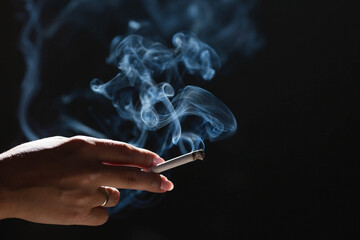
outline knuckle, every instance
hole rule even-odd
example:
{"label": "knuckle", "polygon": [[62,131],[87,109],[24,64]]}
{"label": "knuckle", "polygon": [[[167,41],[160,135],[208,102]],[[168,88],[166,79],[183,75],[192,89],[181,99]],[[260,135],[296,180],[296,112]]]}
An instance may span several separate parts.
{"label": "knuckle", "polygon": [[149,154],[142,154],[144,163],[145,163],[149,166],[152,166],[153,162],[153,157]]}
{"label": "knuckle", "polygon": [[137,183],[140,176],[140,171],[136,170],[130,170],[132,171],[128,171],[125,175],[125,180],[127,185],[129,186],[133,185]]}
{"label": "knuckle", "polygon": [[102,175],[102,173],[99,166],[92,166],[96,164],[94,164],[87,162],[79,162],[73,164],[73,167],[63,170],[60,177],[59,184],[63,187],[67,188],[68,187],[72,187],[76,186],[81,187],[87,186],[99,180],[99,179]]}
{"label": "knuckle", "polygon": [[90,163],[86,162],[88,163],[83,164],[85,163],[74,164],[74,167],[66,172],[63,177],[62,182],[67,183],[76,184],[76,186],[85,186],[94,182],[98,180],[101,176],[101,171],[99,166],[95,166],[95,164]]}
{"label": "knuckle", "polygon": [[72,209],[74,210],[70,210],[67,214],[68,221],[75,224],[83,224],[86,219],[85,215],[83,210],[77,209]]}
{"label": "knuckle", "polygon": [[138,148],[129,144],[123,143],[119,149],[120,153],[121,154],[129,159],[129,161],[133,162],[137,162],[143,164],[147,166],[151,166],[153,161],[153,158],[149,151],[145,149]]}
{"label": "knuckle", "polygon": [[94,167],[91,167],[87,166],[89,167],[84,167],[84,168],[80,170],[78,178],[78,183],[81,185],[86,185],[90,184],[98,179],[99,179],[101,174],[99,169]]}
{"label": "knuckle", "polygon": [[154,181],[152,183],[152,187],[153,189],[157,189],[158,190],[161,186],[162,180],[161,176],[153,174],[155,175],[153,175],[154,177]]}
{"label": "knuckle", "polygon": [[69,205],[70,206],[81,209],[81,207],[88,206],[91,204],[91,196],[88,192],[81,190],[69,190],[67,191],[63,191],[63,192],[59,194],[59,202],[63,202]]}
{"label": "knuckle", "polygon": [[63,136],[54,136],[50,138],[53,138],[51,139],[60,140],[66,140],[67,138]]}
{"label": "knuckle", "polygon": [[90,202],[91,198],[89,195],[85,194],[80,194],[82,195],[78,195],[73,201],[74,205],[79,207],[84,206],[89,206],[91,201]]}
{"label": "knuckle", "polygon": [[145,166],[149,166],[149,167],[153,165],[153,158],[156,156],[152,152],[146,149],[139,148],[136,152],[136,156],[141,163]]}
{"label": "knuckle", "polygon": [[126,156],[131,156],[132,148],[132,146],[128,144],[122,143],[121,143],[119,147],[119,151],[121,155]]}
{"label": "knuckle", "polygon": [[80,136],[76,136],[69,138],[69,139],[67,143],[68,145],[75,146],[80,146],[85,145],[87,144],[87,140],[86,142],[85,139]]}
{"label": "knuckle", "polygon": [[84,148],[86,148],[94,144],[90,139],[88,139],[84,136],[74,136],[74,137],[67,138],[69,139],[63,144],[63,147],[67,148],[72,150],[75,149],[79,151],[84,150]]}

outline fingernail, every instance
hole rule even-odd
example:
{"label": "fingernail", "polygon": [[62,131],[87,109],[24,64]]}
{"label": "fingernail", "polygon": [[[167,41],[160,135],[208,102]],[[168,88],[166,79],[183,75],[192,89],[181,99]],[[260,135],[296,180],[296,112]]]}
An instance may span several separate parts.
{"label": "fingernail", "polygon": [[173,183],[166,178],[165,176],[161,176],[162,180],[160,188],[165,191],[171,191],[174,187]]}
{"label": "fingernail", "polygon": [[153,164],[154,166],[163,162],[165,162],[163,161],[165,160],[160,157],[154,157],[153,160]]}

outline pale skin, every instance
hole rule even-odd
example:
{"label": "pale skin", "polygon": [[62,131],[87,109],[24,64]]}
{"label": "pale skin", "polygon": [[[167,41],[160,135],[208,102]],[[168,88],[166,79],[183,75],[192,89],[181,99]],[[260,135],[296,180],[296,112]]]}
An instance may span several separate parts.
{"label": "pale skin", "polygon": [[[0,154],[0,219],[11,218],[18,218],[37,223],[68,225],[87,225],[94,226],[104,224],[108,219],[109,215],[105,208],[115,206],[121,197],[118,189],[132,189],[143,190],[158,193],[163,193],[173,189],[173,183],[163,176],[159,174],[147,172],[146,170],[164,160],[154,153],[144,149],[138,148],[126,143],[111,140],[94,138],[83,136],[77,136],[72,138],[60,137],[52,137],[30,142],[20,145]],[[106,197],[105,190],[109,195],[109,199],[106,205],[102,207]]]}

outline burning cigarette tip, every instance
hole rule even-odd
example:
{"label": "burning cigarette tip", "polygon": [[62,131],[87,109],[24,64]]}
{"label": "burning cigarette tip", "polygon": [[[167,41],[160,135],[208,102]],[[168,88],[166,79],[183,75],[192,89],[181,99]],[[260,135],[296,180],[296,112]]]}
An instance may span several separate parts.
{"label": "burning cigarette tip", "polygon": [[205,153],[203,149],[200,149],[192,152],[194,160],[203,160],[205,157]]}

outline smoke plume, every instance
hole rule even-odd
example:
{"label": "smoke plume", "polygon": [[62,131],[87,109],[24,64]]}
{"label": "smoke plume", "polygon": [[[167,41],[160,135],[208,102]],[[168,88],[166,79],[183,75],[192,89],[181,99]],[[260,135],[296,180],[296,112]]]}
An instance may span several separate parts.
{"label": "smoke plume", "polygon": [[[78,0],[60,1],[28,0],[23,3],[27,14],[20,40],[20,48],[24,56],[26,67],[22,88],[18,113],[20,124],[25,136],[31,140],[52,135],[65,135],[84,134],[96,137],[111,138],[127,142],[137,146],[151,149],[161,155],[166,155],[169,150],[176,147],[183,153],[200,148],[205,148],[204,140],[214,141],[228,137],[235,133],[237,126],[236,120],[229,108],[211,93],[199,86],[203,82],[210,81],[225,63],[229,54],[235,52],[250,57],[263,43],[250,17],[255,1],[222,0],[216,1],[206,0],[188,1],[184,0],[170,1],[147,0],[130,2],[111,0]],[[110,51],[106,62],[116,67],[117,75],[107,82],[96,78],[90,81],[90,88],[76,88],[46,100],[47,106],[39,103],[40,96],[49,96],[51,91],[44,87],[46,80],[42,75],[45,62],[51,50],[49,46],[59,38],[62,44],[71,42],[80,30],[90,32],[92,36],[110,45]],[[145,201],[143,192],[126,190],[122,194],[122,199],[114,212],[130,205],[143,206]],[[111,42],[107,41],[106,26],[113,25],[115,21],[120,26],[127,25],[127,30],[114,37]],[[90,48],[88,54],[83,57],[83,62],[93,54]],[[194,80],[192,84],[184,84],[184,78]],[[69,73],[68,79],[75,78]]]}

